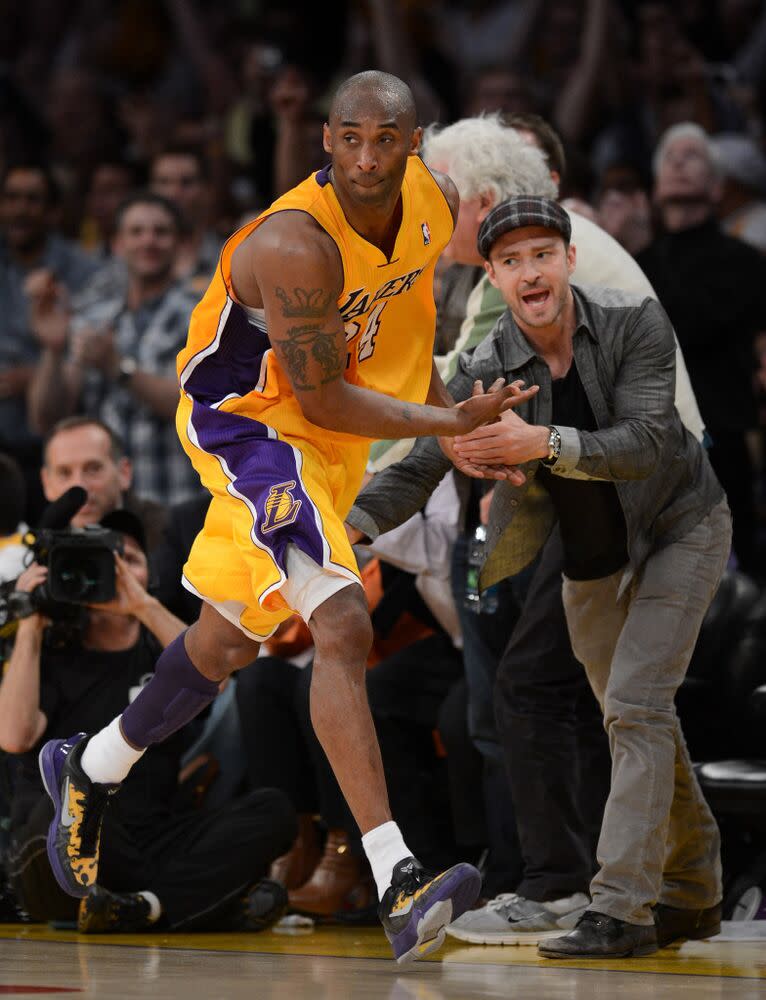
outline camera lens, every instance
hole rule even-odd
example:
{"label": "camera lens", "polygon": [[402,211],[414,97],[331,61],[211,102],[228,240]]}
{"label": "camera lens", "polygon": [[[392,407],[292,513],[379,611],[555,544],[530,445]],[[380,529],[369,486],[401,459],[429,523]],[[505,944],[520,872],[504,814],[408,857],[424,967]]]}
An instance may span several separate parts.
{"label": "camera lens", "polygon": [[98,564],[86,558],[80,556],[76,564],[69,561],[61,563],[58,568],[59,572],[59,580],[68,600],[75,601],[83,601],[91,595],[97,586],[99,569]]}

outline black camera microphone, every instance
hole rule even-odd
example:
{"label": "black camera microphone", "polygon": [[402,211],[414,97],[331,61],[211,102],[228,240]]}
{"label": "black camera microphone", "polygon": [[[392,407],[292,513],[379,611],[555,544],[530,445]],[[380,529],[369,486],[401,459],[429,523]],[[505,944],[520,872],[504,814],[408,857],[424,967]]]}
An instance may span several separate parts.
{"label": "black camera microphone", "polygon": [[71,487],[60,497],[48,505],[42,513],[37,531],[59,530],[67,527],[73,517],[87,501],[87,492],[83,487],[76,485]]}

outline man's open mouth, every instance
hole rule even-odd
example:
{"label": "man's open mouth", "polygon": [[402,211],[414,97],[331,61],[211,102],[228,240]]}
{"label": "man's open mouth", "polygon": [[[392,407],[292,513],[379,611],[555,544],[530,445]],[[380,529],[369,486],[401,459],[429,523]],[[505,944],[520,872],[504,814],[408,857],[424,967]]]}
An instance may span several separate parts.
{"label": "man's open mouth", "polygon": [[532,305],[543,305],[547,300],[550,294],[548,290],[536,290],[522,294],[522,300],[525,304]]}

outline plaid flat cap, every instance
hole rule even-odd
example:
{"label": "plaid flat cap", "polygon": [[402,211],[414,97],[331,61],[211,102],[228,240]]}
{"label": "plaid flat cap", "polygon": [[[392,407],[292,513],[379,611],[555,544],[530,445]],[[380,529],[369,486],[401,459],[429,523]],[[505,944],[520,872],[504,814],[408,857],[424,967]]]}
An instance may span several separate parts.
{"label": "plaid flat cap", "polygon": [[479,230],[477,242],[479,252],[483,258],[488,259],[490,250],[499,237],[512,230],[528,227],[538,227],[556,230],[568,244],[571,234],[571,222],[568,213],[554,200],[541,197],[517,196],[498,204],[485,218]]}

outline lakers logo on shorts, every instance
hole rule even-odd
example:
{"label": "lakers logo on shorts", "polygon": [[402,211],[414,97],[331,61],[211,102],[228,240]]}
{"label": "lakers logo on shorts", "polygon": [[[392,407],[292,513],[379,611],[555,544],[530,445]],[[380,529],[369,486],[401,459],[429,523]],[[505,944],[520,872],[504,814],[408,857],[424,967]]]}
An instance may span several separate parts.
{"label": "lakers logo on shorts", "polygon": [[261,525],[261,532],[267,533],[294,522],[303,502],[295,499],[290,491],[297,486],[294,480],[272,486],[264,504],[265,517]]}

